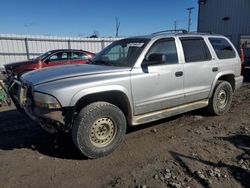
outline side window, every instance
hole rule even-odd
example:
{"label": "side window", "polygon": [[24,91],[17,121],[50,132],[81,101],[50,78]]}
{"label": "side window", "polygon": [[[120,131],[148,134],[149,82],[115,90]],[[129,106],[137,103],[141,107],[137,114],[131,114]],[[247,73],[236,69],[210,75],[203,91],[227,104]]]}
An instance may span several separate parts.
{"label": "side window", "polygon": [[89,59],[89,56],[87,54],[80,52],[72,52],[71,55],[71,59]]}
{"label": "side window", "polygon": [[47,62],[59,61],[63,61],[68,59],[69,55],[69,53],[67,52],[58,52],[60,53],[56,53],[51,56],[48,58]]}
{"label": "side window", "polygon": [[221,59],[227,59],[236,57],[236,54],[232,47],[228,41],[222,38],[209,38],[209,40],[213,47],[215,51],[218,58]]}
{"label": "side window", "polygon": [[161,40],[156,41],[153,45],[148,52],[146,56],[146,60],[149,56],[150,55],[155,53],[158,54],[165,54],[166,56],[165,64],[174,64],[178,63],[178,58],[176,46],[175,41],[174,39],[159,39]]}
{"label": "side window", "polygon": [[182,45],[184,53],[185,59],[185,60],[187,63],[191,62],[195,62],[206,61],[211,60],[211,55],[205,42],[203,38],[198,38],[192,37],[193,38],[186,37],[188,38],[184,37],[186,38],[180,38]]}

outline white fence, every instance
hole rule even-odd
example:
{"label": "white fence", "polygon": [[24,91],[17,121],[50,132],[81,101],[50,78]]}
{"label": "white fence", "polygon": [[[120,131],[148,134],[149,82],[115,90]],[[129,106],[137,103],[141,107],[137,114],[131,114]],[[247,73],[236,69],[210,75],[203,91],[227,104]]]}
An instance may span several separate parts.
{"label": "white fence", "polygon": [[68,37],[46,36],[26,35],[4,34],[0,34],[0,67],[7,63],[12,62],[20,61],[30,59],[40,54],[50,50],[57,49],[81,49],[96,53],[97,53],[105,47],[114,41],[121,38],[92,38],[72,37]]}

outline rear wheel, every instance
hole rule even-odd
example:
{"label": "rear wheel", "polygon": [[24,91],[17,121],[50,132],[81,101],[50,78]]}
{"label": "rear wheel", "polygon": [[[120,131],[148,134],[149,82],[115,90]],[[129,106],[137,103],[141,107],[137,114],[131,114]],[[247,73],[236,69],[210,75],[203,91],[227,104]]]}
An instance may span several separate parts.
{"label": "rear wheel", "polygon": [[119,145],[121,143],[126,132],[126,120],[124,115],[122,111],[116,106],[112,104],[105,102],[96,102],[89,105],[82,109],[76,118],[72,130],[72,137],[75,144],[80,151],[86,156],[90,158],[98,158],[109,154],[115,150]]}
{"label": "rear wheel", "polygon": [[226,81],[218,81],[215,87],[214,92],[211,98],[210,97],[208,108],[209,112],[210,112],[215,115],[222,115],[226,113],[230,108],[232,101],[233,91],[232,87],[230,83]]}

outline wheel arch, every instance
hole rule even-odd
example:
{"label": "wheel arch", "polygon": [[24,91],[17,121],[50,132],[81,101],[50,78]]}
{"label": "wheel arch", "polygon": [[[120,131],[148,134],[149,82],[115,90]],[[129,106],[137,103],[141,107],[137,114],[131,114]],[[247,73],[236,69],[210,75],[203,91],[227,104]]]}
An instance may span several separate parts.
{"label": "wheel arch", "polygon": [[209,96],[210,98],[213,94],[217,81],[225,81],[229,82],[232,87],[233,91],[235,91],[235,74],[232,72],[225,72],[227,73],[222,73],[217,75],[213,83],[211,91]]}
{"label": "wheel arch", "polygon": [[131,125],[132,119],[133,109],[129,98],[126,93],[120,90],[107,90],[105,91],[101,91],[97,92],[89,93],[85,95],[80,97],[77,101],[74,101],[74,114],[78,114],[81,109],[86,106],[94,102],[96,102],[101,101],[110,103],[120,108],[123,112],[126,118],[128,126],[129,125]]}

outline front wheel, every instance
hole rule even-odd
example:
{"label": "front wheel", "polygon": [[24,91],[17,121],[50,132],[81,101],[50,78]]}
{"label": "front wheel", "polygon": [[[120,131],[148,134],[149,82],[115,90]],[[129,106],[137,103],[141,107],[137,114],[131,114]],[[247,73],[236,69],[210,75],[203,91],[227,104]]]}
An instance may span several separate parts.
{"label": "front wheel", "polygon": [[222,115],[226,113],[230,108],[232,101],[233,91],[232,87],[230,83],[226,81],[218,81],[215,87],[214,92],[212,96],[209,100],[208,111],[215,115]]}
{"label": "front wheel", "polygon": [[108,155],[116,149],[122,141],[124,136],[126,132],[126,119],[122,111],[116,106],[112,104],[105,102],[96,102],[91,104],[90,104],[81,110],[74,122],[72,130],[72,137],[75,144],[80,151],[86,156],[90,158],[97,158]]}

